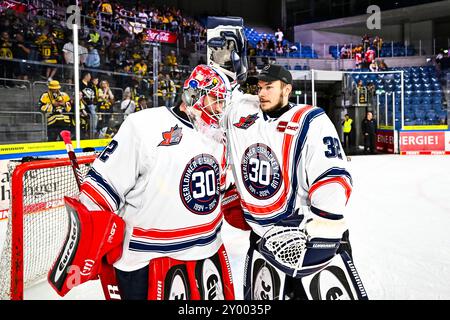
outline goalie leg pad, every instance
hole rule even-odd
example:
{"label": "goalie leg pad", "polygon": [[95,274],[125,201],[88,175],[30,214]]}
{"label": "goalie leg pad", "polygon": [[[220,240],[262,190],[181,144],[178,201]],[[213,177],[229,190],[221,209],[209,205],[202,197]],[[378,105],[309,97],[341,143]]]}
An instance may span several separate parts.
{"label": "goalie leg pad", "polygon": [[69,232],[62,249],[48,275],[48,280],[50,284],[60,296],[66,295],[72,288],[89,280],[96,279],[101,271],[102,259],[104,256],[109,263],[113,263],[121,256],[125,227],[124,221],[117,215],[111,212],[105,211],[90,211],[76,199],[65,197],[66,208],[69,216]]}
{"label": "goalie leg pad", "polygon": [[321,270],[310,275],[299,278],[294,278],[275,267],[258,252],[258,241],[261,238],[252,232],[250,239],[250,248],[247,255],[245,272],[244,273],[244,300],[262,300],[266,299],[277,300],[293,299],[308,300],[368,300],[368,296],[354,264],[348,253],[344,251],[334,256],[328,264]]}
{"label": "goalie leg pad", "polygon": [[283,296],[286,274],[273,266],[262,256],[258,250],[257,242],[260,238],[253,231],[250,236],[250,247],[247,254],[244,272],[244,300],[283,300]]}
{"label": "goalie leg pad", "polygon": [[229,261],[223,244],[216,254],[209,258],[196,261],[182,261],[167,257],[156,258],[151,260],[149,266],[149,282],[148,300],[234,300],[234,289]]}
{"label": "goalie leg pad", "polygon": [[351,258],[346,252],[342,252],[334,257],[330,263],[321,271],[306,277],[300,278],[305,290],[309,300],[368,300],[368,296]]}

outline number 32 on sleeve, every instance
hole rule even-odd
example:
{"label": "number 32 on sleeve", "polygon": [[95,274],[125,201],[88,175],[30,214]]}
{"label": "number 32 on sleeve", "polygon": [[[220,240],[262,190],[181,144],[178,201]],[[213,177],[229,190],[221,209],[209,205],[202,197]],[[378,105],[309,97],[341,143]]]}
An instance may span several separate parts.
{"label": "number 32 on sleeve", "polygon": [[324,137],[323,142],[327,147],[328,151],[325,151],[325,156],[328,158],[338,158],[342,160],[343,159],[341,151],[341,147],[340,142],[337,138],[331,137],[327,136],[329,137]]}

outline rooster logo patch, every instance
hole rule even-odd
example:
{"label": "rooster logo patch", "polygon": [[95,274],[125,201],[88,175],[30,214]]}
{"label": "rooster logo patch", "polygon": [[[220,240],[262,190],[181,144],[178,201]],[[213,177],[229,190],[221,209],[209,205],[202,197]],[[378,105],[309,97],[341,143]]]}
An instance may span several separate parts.
{"label": "rooster logo patch", "polygon": [[179,128],[177,124],[176,126],[171,128],[170,131],[167,131],[162,133],[163,140],[164,141],[160,142],[158,146],[169,146],[176,145],[180,143],[183,135],[182,132],[182,128]]}

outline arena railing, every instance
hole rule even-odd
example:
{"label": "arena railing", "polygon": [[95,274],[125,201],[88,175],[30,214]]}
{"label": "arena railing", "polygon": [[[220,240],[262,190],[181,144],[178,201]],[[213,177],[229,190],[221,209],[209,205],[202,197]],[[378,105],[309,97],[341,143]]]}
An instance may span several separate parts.
{"label": "arena railing", "polygon": [[[311,42],[288,42],[288,50],[284,49],[283,54],[277,54],[275,45],[275,50],[271,51],[266,50],[259,53],[258,56],[271,57],[322,59],[355,59],[355,48],[362,46],[365,53],[366,49],[362,43],[355,43]],[[436,39],[416,39],[418,40],[394,41],[389,41],[383,42],[382,47],[372,45],[375,49],[376,57],[383,58],[426,56],[435,56],[439,51],[439,45]],[[345,57],[341,54],[341,50],[344,46],[348,46],[348,53]],[[251,45],[256,51],[256,44],[253,40]],[[447,38],[448,46],[450,48],[450,38]]]}
{"label": "arena railing", "polygon": [[40,142],[47,141],[47,129],[46,118],[44,114],[40,112],[12,111],[0,111],[0,144],[35,142]]}

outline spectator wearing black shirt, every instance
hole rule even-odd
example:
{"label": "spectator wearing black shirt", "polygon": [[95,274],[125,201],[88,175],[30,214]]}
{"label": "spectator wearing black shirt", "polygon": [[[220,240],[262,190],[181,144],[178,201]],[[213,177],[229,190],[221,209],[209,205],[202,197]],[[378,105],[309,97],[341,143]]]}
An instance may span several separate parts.
{"label": "spectator wearing black shirt", "polygon": [[2,13],[0,16],[0,34],[4,32],[7,32],[8,34],[12,34],[12,28],[10,24],[11,24],[9,19],[5,13]]}
{"label": "spectator wearing black shirt", "polygon": [[362,121],[362,131],[364,138],[364,153],[368,153],[375,154],[375,146],[376,128],[377,126],[375,120],[374,121],[372,112],[368,111],[366,114],[366,118]]}
{"label": "spectator wearing black shirt", "polygon": [[[31,49],[27,43],[26,45],[23,33],[15,33],[15,41],[12,48],[13,56],[17,59],[28,60]],[[28,77],[31,71],[31,68],[29,64],[25,62],[15,62],[15,70],[14,72],[18,79],[23,80],[28,80]],[[21,88],[27,88],[24,83],[20,83],[18,86]]]}
{"label": "spectator wearing black shirt", "polygon": [[80,91],[83,95],[83,99],[86,105],[88,112],[91,116],[91,130],[93,136],[96,133],[98,120],[98,116],[96,112],[95,97],[96,99],[96,91],[91,82],[92,77],[90,72],[85,72],[82,76],[80,83]]}
{"label": "spectator wearing black shirt", "polygon": [[[0,36],[0,78],[4,78],[13,79],[13,73],[14,63],[11,61],[7,61],[14,58],[13,53],[13,45],[8,32],[7,31],[3,31]],[[4,80],[0,84],[8,88],[13,87],[11,81]]]}

